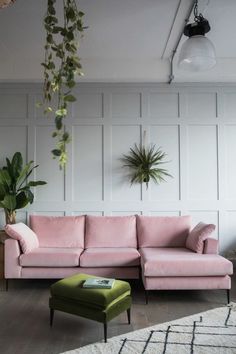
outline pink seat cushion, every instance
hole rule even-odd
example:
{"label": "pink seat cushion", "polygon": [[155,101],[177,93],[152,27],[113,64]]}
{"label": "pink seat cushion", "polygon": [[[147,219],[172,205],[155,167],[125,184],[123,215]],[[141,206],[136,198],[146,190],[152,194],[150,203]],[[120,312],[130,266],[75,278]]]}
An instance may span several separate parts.
{"label": "pink seat cushion", "polygon": [[93,248],[100,247],[98,248],[110,247],[137,248],[136,229],[136,218],[133,214],[132,216],[111,216],[113,217],[105,216],[86,216],[86,229],[85,244],[85,248]]}
{"label": "pink seat cushion", "polygon": [[139,247],[185,247],[186,239],[189,233],[191,225],[191,216],[164,217],[154,216],[137,216],[137,225],[138,241]]}
{"label": "pink seat cushion", "polygon": [[199,254],[191,251],[185,248],[143,248],[139,250],[141,257],[141,262],[145,276],[165,277],[188,276],[221,276],[233,274],[233,267],[231,262],[221,256],[213,254]]}
{"label": "pink seat cushion", "polygon": [[186,243],[186,247],[195,252],[199,253],[203,253],[204,245],[204,241],[212,234],[215,229],[215,225],[213,224],[206,224],[202,222],[199,222],[191,231],[187,238]]}
{"label": "pink seat cushion", "polygon": [[83,267],[121,267],[138,266],[140,263],[140,255],[136,248],[89,248],[84,251],[80,258],[80,266]]}
{"label": "pink seat cushion", "polygon": [[38,237],[40,247],[71,247],[84,248],[84,234],[85,220],[85,216],[64,216],[60,217],[56,216],[52,216],[30,215],[30,223],[32,228],[36,233]]}
{"label": "pink seat cushion", "polygon": [[37,236],[28,226],[21,222],[20,223],[9,225],[11,224],[9,224],[5,226],[5,230],[8,235],[14,239],[19,241],[23,253],[27,253],[36,248],[39,247],[39,242]]}
{"label": "pink seat cushion", "polygon": [[79,257],[83,250],[82,248],[39,248],[34,250],[27,254],[22,254],[20,257],[20,265],[26,267],[68,267],[79,266]]}

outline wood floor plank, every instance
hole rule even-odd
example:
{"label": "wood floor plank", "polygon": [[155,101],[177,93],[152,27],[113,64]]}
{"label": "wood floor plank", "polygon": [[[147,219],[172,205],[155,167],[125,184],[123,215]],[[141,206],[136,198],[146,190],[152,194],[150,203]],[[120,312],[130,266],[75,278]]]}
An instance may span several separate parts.
{"label": "wood floor plank", "polygon": [[[9,292],[3,291],[4,287],[2,283],[0,286],[0,354],[57,354],[80,347],[84,345],[103,340],[103,326],[95,322],[60,312],[55,312],[54,326],[51,329],[49,325],[49,310],[48,306],[49,292],[49,287],[55,281],[49,280],[11,280],[9,286]],[[143,288],[137,281],[131,281],[133,301],[131,320],[131,325],[127,325],[127,318],[125,313],[114,319],[108,326],[108,338],[114,336],[156,324],[172,320],[204,311],[224,305],[227,301],[226,292],[221,290],[211,291],[160,291],[150,292],[149,300],[149,304],[145,306],[145,298]],[[231,297],[232,301],[236,301],[236,275],[232,279],[232,284]]]}

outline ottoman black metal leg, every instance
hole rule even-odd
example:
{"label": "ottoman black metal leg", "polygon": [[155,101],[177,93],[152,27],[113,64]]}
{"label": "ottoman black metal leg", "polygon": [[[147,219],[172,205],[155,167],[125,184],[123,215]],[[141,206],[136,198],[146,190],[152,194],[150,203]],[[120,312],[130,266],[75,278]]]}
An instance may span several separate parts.
{"label": "ottoman black metal leg", "polygon": [[131,309],[129,308],[127,311],[128,324],[132,323],[131,322],[131,315],[130,317],[131,313]]}
{"label": "ottoman black metal leg", "polygon": [[227,302],[229,305],[230,301],[230,289],[227,289]]}
{"label": "ottoman black metal leg", "polygon": [[148,303],[148,290],[145,290],[145,299],[147,305]]}
{"label": "ottoman black metal leg", "polygon": [[104,323],[104,340],[106,344],[107,342],[107,323]]}
{"label": "ottoman black metal leg", "polygon": [[50,326],[51,328],[53,324],[54,314],[54,310],[52,309],[50,309]]}

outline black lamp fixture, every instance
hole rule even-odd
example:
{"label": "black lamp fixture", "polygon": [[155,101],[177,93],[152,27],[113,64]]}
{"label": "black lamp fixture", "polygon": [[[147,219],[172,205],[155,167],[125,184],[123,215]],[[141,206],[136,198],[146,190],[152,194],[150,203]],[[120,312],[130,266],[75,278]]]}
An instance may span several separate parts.
{"label": "black lamp fixture", "polygon": [[216,62],[215,48],[211,41],[204,35],[209,32],[211,28],[208,21],[203,16],[201,13],[198,13],[198,0],[196,0],[194,4],[194,22],[186,25],[184,29],[184,35],[189,37],[183,44],[180,53],[178,62],[178,66],[182,69],[188,71],[195,72],[208,70],[215,66]]}

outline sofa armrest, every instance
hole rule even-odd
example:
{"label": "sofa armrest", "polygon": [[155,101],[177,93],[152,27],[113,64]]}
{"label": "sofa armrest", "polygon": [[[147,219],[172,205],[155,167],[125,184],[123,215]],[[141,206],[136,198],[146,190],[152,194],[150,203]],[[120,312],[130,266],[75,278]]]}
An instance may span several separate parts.
{"label": "sofa armrest", "polygon": [[21,276],[21,268],[22,268],[19,264],[19,257],[21,253],[19,243],[18,241],[10,238],[9,238],[5,240],[5,245],[4,249],[5,253],[4,257],[5,261],[5,277],[6,279],[13,278],[20,278]]}
{"label": "sofa armrest", "polygon": [[218,248],[219,244],[218,240],[217,240],[213,238],[207,238],[204,242],[204,246],[203,253],[206,254],[218,254],[219,250]]}

